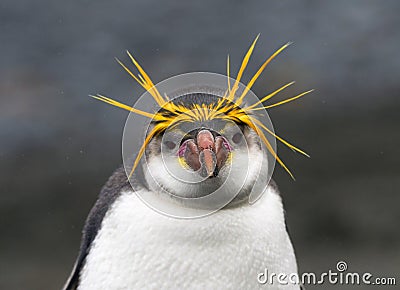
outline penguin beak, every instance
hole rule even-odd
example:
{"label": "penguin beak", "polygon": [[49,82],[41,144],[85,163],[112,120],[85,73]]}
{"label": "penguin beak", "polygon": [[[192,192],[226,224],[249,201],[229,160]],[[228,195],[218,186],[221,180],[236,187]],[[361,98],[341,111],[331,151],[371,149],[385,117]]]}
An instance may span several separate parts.
{"label": "penguin beak", "polygon": [[204,129],[199,131],[194,139],[187,140],[180,146],[179,155],[183,155],[184,160],[193,170],[198,172],[202,177],[209,178],[218,176],[219,171],[225,163],[232,148],[224,136],[218,136],[214,137],[210,130]]}

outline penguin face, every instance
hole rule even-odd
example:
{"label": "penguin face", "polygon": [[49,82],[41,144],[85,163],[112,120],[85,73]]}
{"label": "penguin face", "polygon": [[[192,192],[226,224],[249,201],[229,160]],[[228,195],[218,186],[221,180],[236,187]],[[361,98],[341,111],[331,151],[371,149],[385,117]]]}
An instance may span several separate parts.
{"label": "penguin face", "polygon": [[[186,197],[200,197],[212,193],[230,180],[231,185],[224,187],[230,191],[238,192],[243,189],[250,188],[251,183],[257,178],[257,171],[248,170],[250,159],[254,166],[263,158],[260,140],[257,134],[245,124],[228,119],[213,120],[194,122],[182,122],[161,132],[153,137],[146,148],[146,161],[143,166],[146,173],[146,182],[157,191],[161,188],[175,195]],[[218,103],[219,97],[207,94],[189,94],[178,99],[174,102],[186,105],[193,104],[194,100],[201,107],[205,105],[210,106],[213,102]],[[235,184],[232,180],[241,180],[248,173],[245,182]],[[149,133],[157,124],[156,122],[149,129]]]}

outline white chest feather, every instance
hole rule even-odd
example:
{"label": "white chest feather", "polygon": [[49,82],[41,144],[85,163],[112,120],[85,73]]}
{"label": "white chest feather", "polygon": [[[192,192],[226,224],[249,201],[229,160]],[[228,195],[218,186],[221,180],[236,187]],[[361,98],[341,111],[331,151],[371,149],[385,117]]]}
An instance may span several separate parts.
{"label": "white chest feather", "polygon": [[298,273],[293,249],[286,231],[282,206],[280,197],[269,187],[263,197],[254,204],[223,210],[204,218],[192,220],[183,220],[166,217],[150,209],[132,192],[125,192],[119,197],[103,220],[102,227],[94,241],[81,274],[79,290],[101,289],[270,289],[299,289],[295,287],[272,285],[259,285],[256,276],[266,268],[269,272],[280,273]]}

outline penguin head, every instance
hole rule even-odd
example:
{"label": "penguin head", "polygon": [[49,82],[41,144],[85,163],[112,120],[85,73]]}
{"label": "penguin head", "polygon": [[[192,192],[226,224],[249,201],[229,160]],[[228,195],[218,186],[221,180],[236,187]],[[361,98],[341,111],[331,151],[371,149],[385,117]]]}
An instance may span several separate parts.
{"label": "penguin head", "polygon": [[251,103],[247,102],[252,87],[269,63],[290,44],[284,45],[266,59],[247,84],[242,84],[241,80],[257,41],[258,35],[245,55],[235,78],[230,78],[230,62],[228,56],[227,67],[227,84],[222,94],[191,92],[173,98],[165,92],[159,90],[133,56],[128,52],[129,57],[140,74],[134,74],[121,62],[117,60],[120,64],[148,93],[158,108],[155,112],[136,108],[101,95],[91,96],[99,100],[147,118],[151,120],[145,137],[130,171],[129,178],[133,174],[143,157],[146,157],[143,168],[148,185],[157,192],[167,190],[170,194],[185,197],[202,197],[223,187],[221,194],[231,191],[248,191],[259,175],[271,168],[262,168],[266,154],[282,166],[293,179],[292,173],[277,154],[268,137],[278,140],[291,149],[307,156],[305,152],[294,146],[275,134],[272,129],[258,117],[268,109],[293,101],[311,92],[310,90],[266,106],[267,101],[295,83],[291,82]]}
{"label": "penguin head", "polygon": [[[195,118],[181,121],[177,124],[173,124],[153,135],[145,149],[145,161],[143,165],[147,183],[153,189],[159,191],[161,188],[172,194],[183,197],[202,197],[214,192],[225,184],[225,190],[232,192],[248,191],[260,173],[256,170],[249,170],[249,167],[258,168],[264,158],[260,139],[256,132],[244,122],[234,117],[241,109],[236,107],[235,103],[229,102],[218,96],[208,93],[193,93],[183,95],[174,99],[174,107],[185,108],[193,114]],[[218,105],[224,108],[231,107],[231,117],[227,114],[213,115]],[[149,128],[147,137],[157,128],[158,122],[154,121]],[[162,111],[158,114],[171,114],[166,111]]]}

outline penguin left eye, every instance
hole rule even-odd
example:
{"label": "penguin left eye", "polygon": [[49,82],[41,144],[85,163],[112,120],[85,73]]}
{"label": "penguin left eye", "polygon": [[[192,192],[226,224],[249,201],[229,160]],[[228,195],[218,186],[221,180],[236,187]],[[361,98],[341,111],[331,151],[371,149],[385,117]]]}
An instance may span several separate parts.
{"label": "penguin left eye", "polygon": [[176,145],[177,144],[171,141],[166,141],[165,140],[164,145],[166,145],[167,148],[171,150],[175,149]]}
{"label": "penguin left eye", "polygon": [[243,137],[242,133],[238,133],[240,132],[236,133],[235,133],[232,138],[233,143],[238,144],[240,143]]}

